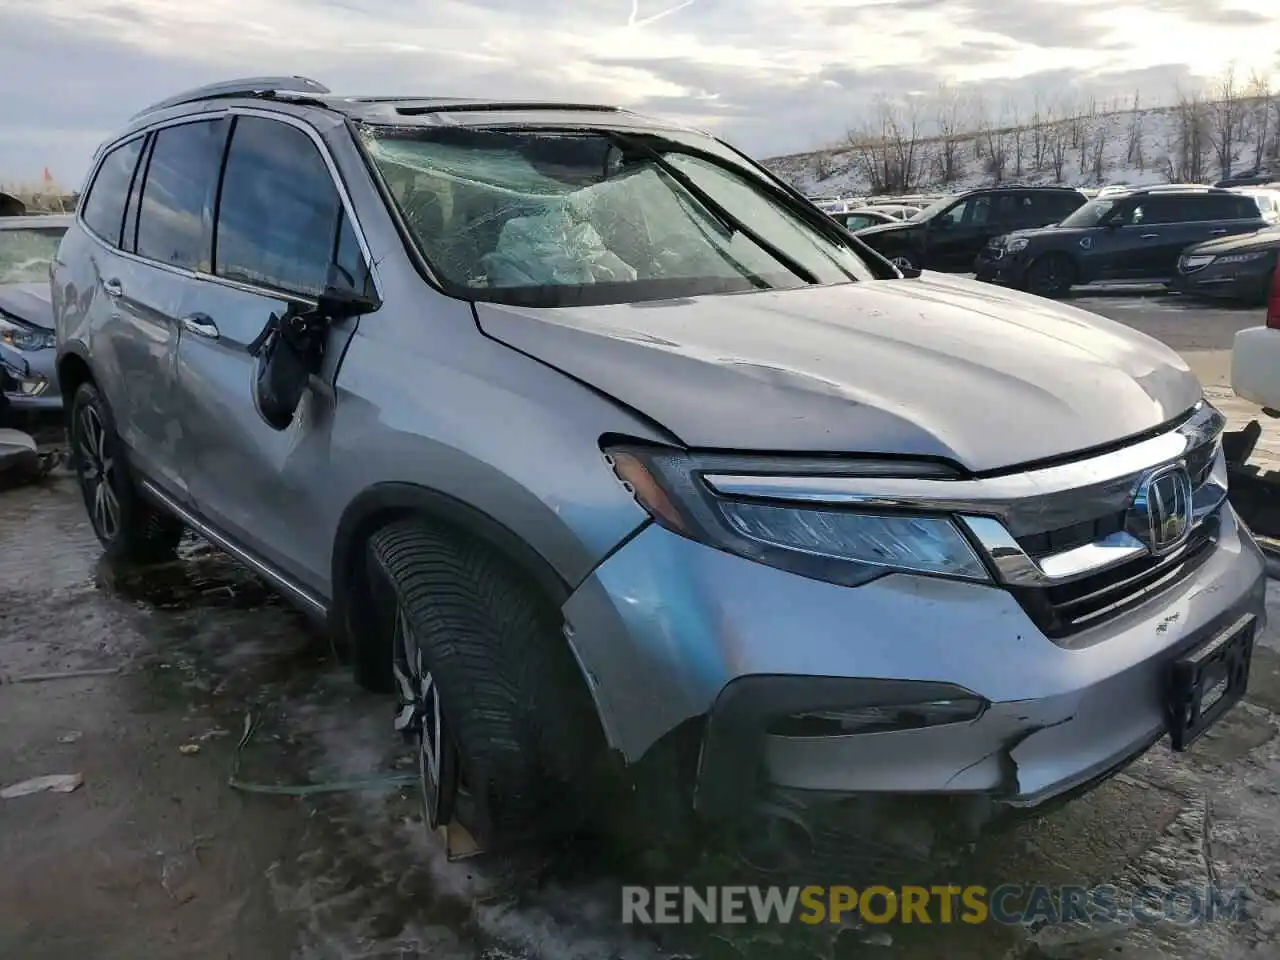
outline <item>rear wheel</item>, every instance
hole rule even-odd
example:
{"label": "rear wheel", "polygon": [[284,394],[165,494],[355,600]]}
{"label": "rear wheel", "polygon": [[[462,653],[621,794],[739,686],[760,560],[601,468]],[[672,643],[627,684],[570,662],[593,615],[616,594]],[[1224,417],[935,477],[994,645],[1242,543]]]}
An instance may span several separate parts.
{"label": "rear wheel", "polygon": [[136,564],[150,564],[170,560],[184,532],[184,524],[143,499],[129,472],[123,444],[118,435],[108,406],[93,383],[80,384],[73,397],[68,428],[71,460],[94,531],[110,560]]}
{"label": "rear wheel", "polygon": [[526,583],[520,572],[484,544],[412,519],[385,526],[373,535],[368,547],[370,599],[390,645],[398,703],[395,723],[418,750],[424,819],[431,829],[456,818],[483,846],[563,833],[583,823],[585,786],[601,751],[602,735],[577,664],[561,635],[559,612]]}
{"label": "rear wheel", "polygon": [[1043,297],[1057,299],[1065,296],[1077,280],[1077,270],[1073,261],[1068,257],[1058,254],[1050,254],[1039,258],[1032,263],[1027,272],[1025,285],[1028,292]]}

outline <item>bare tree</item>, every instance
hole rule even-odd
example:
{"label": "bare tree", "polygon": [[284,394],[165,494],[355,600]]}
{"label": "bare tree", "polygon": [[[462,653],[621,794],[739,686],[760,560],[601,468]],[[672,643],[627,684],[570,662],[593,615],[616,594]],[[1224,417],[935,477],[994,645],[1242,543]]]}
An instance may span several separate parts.
{"label": "bare tree", "polygon": [[1008,155],[1005,125],[1003,115],[993,120],[984,100],[979,96],[976,101],[975,115],[977,136],[975,137],[976,151],[984,164],[985,172],[998,183],[1003,181],[1007,165]]}
{"label": "bare tree", "polygon": [[938,134],[938,146],[935,156],[935,173],[938,180],[944,185],[952,183],[960,177],[960,148],[964,131],[964,114],[962,98],[955,89],[944,84],[939,87],[936,104],[936,123]]}
{"label": "bare tree", "polygon": [[1049,149],[1049,127],[1054,121],[1054,107],[1052,101],[1045,103],[1037,92],[1033,103],[1030,128],[1031,146],[1031,164],[1035,172],[1042,172],[1047,164]]}
{"label": "bare tree", "polygon": [[1244,108],[1235,74],[1235,69],[1232,65],[1215,82],[1212,91],[1214,98],[1210,112],[1209,136],[1221,176],[1226,177],[1230,175],[1240,131]]}
{"label": "bare tree", "polygon": [[872,120],[849,133],[848,140],[855,166],[867,180],[873,194],[909,192],[917,185],[921,166],[919,159],[921,125],[919,102],[913,97],[903,106],[881,95],[876,101]]}
{"label": "bare tree", "polygon": [[1145,169],[1143,151],[1144,115],[1141,110],[1140,97],[1140,91],[1135,91],[1130,114],[1126,137],[1126,166],[1135,167],[1141,171]]}
{"label": "bare tree", "polygon": [[1111,122],[1114,114],[1105,114],[1095,118],[1092,135],[1092,157],[1091,161],[1092,175],[1095,183],[1102,184],[1106,166],[1106,149],[1110,140],[1111,128]]}
{"label": "bare tree", "polygon": [[1273,93],[1269,77],[1256,71],[1251,75],[1246,91],[1247,106],[1245,113],[1245,119],[1248,126],[1248,134],[1254,143],[1253,160],[1253,169],[1260,169],[1267,158],[1272,121]]}
{"label": "bare tree", "polygon": [[1069,121],[1059,120],[1048,128],[1048,158],[1053,171],[1055,183],[1060,184],[1064,182],[1064,171],[1070,145],[1070,126]]}
{"label": "bare tree", "polygon": [[1166,144],[1165,173],[1171,182],[1199,182],[1206,178],[1210,149],[1211,111],[1200,90],[1194,89],[1189,93],[1180,90],[1174,112],[1174,122]]}
{"label": "bare tree", "polygon": [[1020,111],[1016,102],[1008,101],[1002,113],[1002,126],[1009,130],[1008,139],[1011,145],[1011,152],[1013,163],[1013,176],[1015,180],[1020,180],[1024,174],[1024,162],[1026,146],[1026,131],[1023,126]]}

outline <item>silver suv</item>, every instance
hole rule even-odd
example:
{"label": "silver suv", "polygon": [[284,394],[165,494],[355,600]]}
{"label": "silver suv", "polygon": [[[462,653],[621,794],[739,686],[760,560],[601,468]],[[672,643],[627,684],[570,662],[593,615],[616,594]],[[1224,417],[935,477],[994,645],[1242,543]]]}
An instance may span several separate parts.
{"label": "silver suv", "polygon": [[262,78],[204,88],[151,107],[102,147],[52,274],[61,383],[84,501],[107,554],[133,563],[164,559],[189,527],[255,570],[343,639],[359,682],[396,693],[395,726],[419,743],[427,820],[464,823],[484,843],[565,825],[601,769],[635,770],[660,755],[694,810],[718,823],[765,805],[803,825],[862,800],[941,794],[979,818],[1067,796],[1100,781],[1167,735],[1181,751],[1241,696],[1263,611],[1264,564],[1227,499],[1220,416],[1178,355],[1126,326],[1034,297],[942,275],[903,275],[757,164],[713,137],[619,109],[573,104],[341,97],[300,78]]}

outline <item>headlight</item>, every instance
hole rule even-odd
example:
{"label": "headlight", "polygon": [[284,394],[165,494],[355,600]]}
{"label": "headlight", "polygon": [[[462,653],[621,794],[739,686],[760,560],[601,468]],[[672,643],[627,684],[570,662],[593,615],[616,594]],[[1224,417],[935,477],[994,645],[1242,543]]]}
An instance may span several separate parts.
{"label": "headlight", "polygon": [[729,498],[716,494],[701,478],[708,473],[725,472],[782,476],[948,476],[951,472],[930,463],[908,464],[883,461],[846,462],[689,454],[678,450],[627,445],[606,448],[605,455],[616,474],[654,521],[671,531],[707,545],[807,577],[848,586],[859,585],[891,572],[908,572],[975,581],[989,581],[988,572],[972,546],[950,517],[917,513]]}
{"label": "headlight", "polygon": [[1028,245],[1029,241],[1027,238],[1016,238],[1008,243],[1007,250],[1012,253],[1018,252],[1025,249]]}
{"label": "headlight", "polygon": [[24,351],[33,351],[56,346],[56,339],[54,334],[5,319],[0,316],[0,341],[13,348]]}
{"label": "headlight", "polygon": [[1251,262],[1262,258],[1268,255],[1266,251],[1226,255],[1217,257],[1212,261],[1216,264],[1233,264]]}

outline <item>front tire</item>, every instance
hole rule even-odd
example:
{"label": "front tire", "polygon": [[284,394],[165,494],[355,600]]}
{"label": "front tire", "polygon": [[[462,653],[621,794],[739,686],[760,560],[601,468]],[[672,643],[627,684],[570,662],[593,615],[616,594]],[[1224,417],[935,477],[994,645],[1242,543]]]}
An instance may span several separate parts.
{"label": "front tire", "polygon": [[1059,254],[1049,254],[1034,261],[1028,269],[1025,284],[1027,292],[1051,299],[1059,299],[1067,295],[1077,280],[1077,267],[1070,258]]}
{"label": "front tire", "polygon": [[171,559],[184,531],[183,523],[143,499],[129,472],[123,444],[118,436],[109,407],[93,383],[81,384],[74,394],[68,424],[71,464],[77,478],[93,529],[110,561],[141,565],[160,563]]}
{"label": "front tire", "polygon": [[390,638],[399,704],[396,726],[416,744],[420,761],[424,818],[429,829],[455,818],[484,846],[562,834],[584,825],[586,783],[601,752],[602,735],[577,664],[562,636],[559,612],[531,588],[515,568],[481,542],[414,520],[396,522],[374,533],[368,545],[370,596],[385,638]]}

